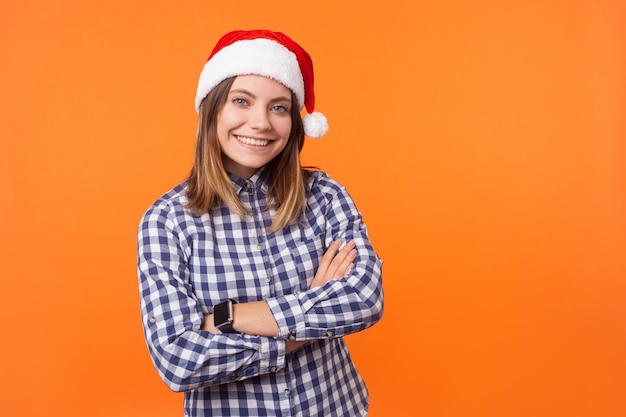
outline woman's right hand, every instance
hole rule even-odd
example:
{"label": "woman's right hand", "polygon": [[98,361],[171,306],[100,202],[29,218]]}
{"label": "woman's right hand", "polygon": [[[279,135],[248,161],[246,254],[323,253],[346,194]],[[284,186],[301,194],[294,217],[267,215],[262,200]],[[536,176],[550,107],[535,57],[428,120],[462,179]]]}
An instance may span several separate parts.
{"label": "woman's right hand", "polygon": [[341,278],[347,275],[351,268],[357,253],[355,249],[355,241],[348,242],[340,251],[341,240],[336,240],[330,246],[323,256],[315,276],[309,288],[321,286],[331,280]]}
{"label": "woman's right hand", "polygon": [[[330,280],[342,278],[348,274],[351,268],[357,253],[355,249],[355,244],[353,240],[349,242],[340,250],[341,244],[341,240],[336,240],[330,246],[323,256],[315,276],[309,288],[321,286]],[[286,353],[289,353],[300,348],[310,341],[286,341]]]}

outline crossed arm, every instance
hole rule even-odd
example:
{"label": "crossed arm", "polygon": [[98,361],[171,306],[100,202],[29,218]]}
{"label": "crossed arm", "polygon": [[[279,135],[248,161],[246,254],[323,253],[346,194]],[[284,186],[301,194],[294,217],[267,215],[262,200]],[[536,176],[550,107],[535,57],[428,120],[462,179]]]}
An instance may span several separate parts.
{"label": "crossed arm", "polygon": [[[233,326],[237,332],[253,335],[273,337],[278,335],[279,329],[270,309],[265,301],[256,301],[254,302],[235,304],[233,308]],[[336,240],[324,254],[310,288],[321,286],[330,280],[342,278],[349,272],[357,253],[354,241],[349,242],[341,248],[341,240]],[[217,334],[222,333],[214,326],[213,315],[209,314],[203,320],[202,329]],[[293,351],[306,343],[306,341],[287,341],[286,346],[287,353]]]}

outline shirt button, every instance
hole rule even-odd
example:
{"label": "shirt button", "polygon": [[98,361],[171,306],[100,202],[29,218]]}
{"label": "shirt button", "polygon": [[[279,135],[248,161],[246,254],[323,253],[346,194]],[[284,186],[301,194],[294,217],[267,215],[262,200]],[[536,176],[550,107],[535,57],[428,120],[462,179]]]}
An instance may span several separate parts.
{"label": "shirt button", "polygon": [[151,323],[155,323],[156,321],[156,317],[152,316],[151,318],[150,316],[149,322]]}
{"label": "shirt button", "polygon": [[270,369],[271,372],[274,373],[278,371],[276,370],[278,370],[276,366],[272,366]]}
{"label": "shirt button", "polygon": [[290,394],[290,390],[289,389],[285,389],[284,391],[285,395],[289,395]]}
{"label": "shirt button", "polygon": [[234,377],[234,381],[236,381],[236,382],[241,380],[241,376],[238,375]]}
{"label": "shirt button", "polygon": [[264,278],[265,282],[269,282],[268,283],[271,281],[271,277],[268,276]]}
{"label": "shirt button", "polygon": [[333,336],[333,332],[331,331],[327,331],[326,333],[326,337],[330,337],[329,338]]}
{"label": "shirt button", "polygon": [[293,341],[296,340],[296,336],[295,333],[291,333],[288,335],[288,339]]}
{"label": "shirt button", "polygon": [[261,244],[257,244],[256,247],[257,250],[261,250],[262,249],[262,245]]}

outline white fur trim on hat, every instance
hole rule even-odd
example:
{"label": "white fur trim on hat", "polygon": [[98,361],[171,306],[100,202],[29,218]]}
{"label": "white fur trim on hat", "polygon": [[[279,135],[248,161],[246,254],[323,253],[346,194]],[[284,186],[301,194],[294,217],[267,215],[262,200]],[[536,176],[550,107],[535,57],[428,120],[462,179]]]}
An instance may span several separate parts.
{"label": "white fur trim on hat", "polygon": [[206,62],[200,75],[195,102],[196,111],[198,111],[201,103],[208,93],[224,80],[233,76],[254,74],[268,77],[281,83],[295,93],[301,110],[304,105],[305,95],[304,82],[299,67],[296,55],[278,42],[263,38],[256,39],[237,41],[223,48],[213,55],[211,59]]}

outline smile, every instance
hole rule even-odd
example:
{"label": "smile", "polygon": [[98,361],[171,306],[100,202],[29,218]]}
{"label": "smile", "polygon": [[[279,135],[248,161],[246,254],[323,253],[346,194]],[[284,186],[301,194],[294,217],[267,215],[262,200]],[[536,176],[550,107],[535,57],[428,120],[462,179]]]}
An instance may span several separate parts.
{"label": "smile", "polygon": [[259,146],[263,147],[268,145],[270,141],[268,140],[261,140],[247,137],[239,136],[235,136],[238,141],[244,144],[248,145]]}

